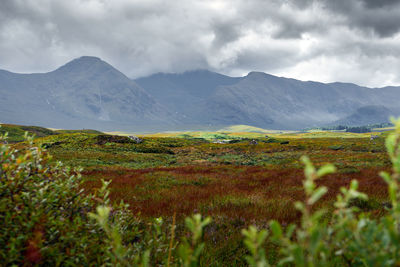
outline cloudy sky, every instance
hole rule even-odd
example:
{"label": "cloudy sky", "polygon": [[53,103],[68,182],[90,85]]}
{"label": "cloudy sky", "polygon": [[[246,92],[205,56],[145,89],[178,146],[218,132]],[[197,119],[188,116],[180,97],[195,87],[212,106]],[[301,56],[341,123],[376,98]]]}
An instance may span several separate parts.
{"label": "cloudy sky", "polygon": [[130,77],[134,78],[158,72],[179,72],[196,69],[208,69],[230,75],[240,76],[254,70],[304,80],[352,82],[369,86],[400,85],[400,1],[392,0],[192,0],[0,0],[0,68],[16,72],[43,72],[50,71],[72,59],[84,55],[97,56],[110,63]]}

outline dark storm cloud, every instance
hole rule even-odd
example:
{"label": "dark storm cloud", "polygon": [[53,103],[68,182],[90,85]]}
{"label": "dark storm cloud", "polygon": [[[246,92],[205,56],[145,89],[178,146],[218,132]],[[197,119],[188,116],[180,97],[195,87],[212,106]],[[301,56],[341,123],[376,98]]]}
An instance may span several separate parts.
{"label": "dark storm cloud", "polygon": [[112,0],[0,0],[0,68],[21,72],[48,71],[76,57],[87,55],[99,56],[131,77],[136,77],[161,71],[168,72],[179,72],[192,69],[205,68],[233,75],[242,75],[253,70],[308,80],[334,81],[339,80],[374,86],[400,83],[400,48],[400,8],[399,1],[349,0],[251,0],[247,1],[235,0]]}
{"label": "dark storm cloud", "polygon": [[351,27],[367,32],[371,31],[381,37],[390,37],[398,33],[400,29],[400,1],[390,0],[357,0],[353,1],[343,0],[339,0],[333,1],[325,0],[325,7],[334,13],[344,18],[344,23]]}
{"label": "dark storm cloud", "polygon": [[367,6],[365,7],[372,8],[382,8],[387,7],[385,8],[390,8],[395,5],[398,5],[399,3],[399,1],[397,0],[362,0],[362,2]]}
{"label": "dark storm cloud", "polygon": [[220,48],[222,46],[226,44],[237,40],[241,35],[240,23],[233,21],[224,21],[216,20],[211,24],[212,31],[214,35],[213,44],[216,48]]}

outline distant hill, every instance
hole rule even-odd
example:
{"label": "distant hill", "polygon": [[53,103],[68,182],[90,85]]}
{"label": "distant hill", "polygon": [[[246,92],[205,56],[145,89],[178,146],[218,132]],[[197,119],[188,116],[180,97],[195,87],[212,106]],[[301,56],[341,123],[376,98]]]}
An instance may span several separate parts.
{"label": "distant hill", "polygon": [[105,134],[99,131],[90,129],[74,130],[54,130],[42,127],[34,126],[30,126],[10,124],[0,124],[0,135],[3,135],[7,133],[7,142],[13,143],[18,142],[25,141],[25,133],[27,132],[29,136],[33,136],[35,138],[45,137],[47,136],[61,134],[75,133],[96,134]]}
{"label": "distant hill", "polygon": [[228,132],[237,133],[241,132],[256,133],[262,133],[266,134],[273,133],[277,133],[280,131],[276,130],[272,130],[264,129],[247,125],[234,125],[226,127],[225,127],[217,131],[220,132]]}
{"label": "distant hill", "polygon": [[58,134],[63,134],[78,133],[95,134],[104,134],[103,132],[95,130],[89,129],[83,129],[81,130],[55,130],[54,132]]}
{"label": "distant hill", "polygon": [[27,132],[31,136],[39,137],[43,137],[56,134],[55,132],[49,129],[41,127],[33,126],[14,125],[12,124],[0,124],[0,134],[3,135],[7,133],[8,134],[7,139],[6,141],[11,143],[24,141],[25,139],[25,132]]}

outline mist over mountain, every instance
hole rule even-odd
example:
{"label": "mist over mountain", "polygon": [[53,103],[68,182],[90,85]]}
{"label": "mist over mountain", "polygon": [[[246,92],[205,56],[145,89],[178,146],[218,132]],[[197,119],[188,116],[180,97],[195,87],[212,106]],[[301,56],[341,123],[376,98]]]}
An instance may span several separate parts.
{"label": "mist over mountain", "polygon": [[[206,119],[210,115],[207,110],[210,99],[215,94],[217,87],[227,85],[233,85],[243,78],[235,78],[205,70],[198,70],[196,71],[190,71],[178,74],[173,74],[159,73],[146,77],[134,81],[141,86],[159,102],[163,104],[180,117],[182,123],[186,123],[193,125],[209,124],[213,121]],[[221,124],[218,120],[215,124]]]}
{"label": "mist over mountain", "polygon": [[34,74],[17,74],[0,69],[0,122],[38,125],[57,128],[93,128],[101,130],[118,130],[141,131],[185,129],[191,130],[195,127],[219,127],[237,124],[243,124],[272,129],[296,129],[333,124],[362,125],[372,123],[386,122],[390,115],[400,115],[400,87],[369,88],[347,83],[323,83],[283,78],[259,72],[252,72],[244,77],[231,77],[205,70],[191,71],[178,74],[160,73],[132,80],[110,65],[98,58],[85,56],[74,60],[51,72]]}
{"label": "mist over mountain", "polygon": [[[400,114],[399,102],[400,98],[400,87],[372,88],[363,87],[348,83],[331,83],[327,84],[309,81],[305,82],[293,79],[278,77],[260,72],[251,72],[246,77],[233,78],[207,71],[195,71],[179,74],[158,74],[135,80],[140,85],[161,103],[185,116],[185,122],[190,124],[221,125],[246,124],[271,129],[301,129],[307,127],[326,125],[338,122],[349,125],[375,123],[381,120],[387,121],[389,116]],[[383,107],[365,116],[357,122],[354,113],[359,114],[369,110],[362,107],[378,106]]]}
{"label": "mist over mountain", "polygon": [[364,106],[358,109],[353,113],[346,117],[334,122],[331,124],[338,125],[342,125],[361,126],[371,124],[382,123],[386,123],[390,122],[389,117],[395,113],[387,108],[383,106],[377,105],[372,105],[370,106]]}

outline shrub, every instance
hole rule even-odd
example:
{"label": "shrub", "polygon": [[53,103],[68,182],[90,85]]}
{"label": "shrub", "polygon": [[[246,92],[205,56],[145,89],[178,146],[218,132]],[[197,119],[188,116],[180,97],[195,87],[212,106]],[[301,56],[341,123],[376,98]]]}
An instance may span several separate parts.
{"label": "shrub", "polygon": [[262,140],[262,142],[267,143],[278,143],[282,142],[282,141],[275,138],[270,137],[265,140]]}
{"label": "shrub", "polygon": [[[371,205],[375,205],[374,201],[369,201],[366,195],[357,191],[358,185],[357,181],[353,180],[348,188],[342,188],[334,205],[335,209],[331,216],[326,216],[326,210],[315,210],[315,203],[327,193],[326,187],[318,187],[315,181],[324,176],[335,171],[333,165],[327,165],[317,170],[306,157],[302,159],[305,165],[305,180],[303,184],[306,197],[305,203],[299,202],[295,203],[296,208],[302,213],[301,225],[291,225],[285,228],[276,221],[270,221],[270,240],[279,246],[280,258],[276,265],[313,266],[399,266],[400,262],[400,133],[400,120],[394,122],[396,126],[395,132],[389,135],[386,141],[386,146],[393,165],[393,174],[384,172],[380,174],[387,183],[391,204],[386,205],[388,211],[384,216],[377,218],[371,217],[368,213],[360,212],[360,209],[369,210]],[[268,266],[269,264],[264,251],[261,247],[268,234],[267,230],[258,231],[255,227],[251,227],[243,232],[250,255],[247,260],[250,266]]]}
{"label": "shrub", "polygon": [[[130,213],[127,204],[111,205],[107,187],[110,182],[103,181],[103,187],[94,194],[86,194],[81,188],[82,179],[78,170],[65,167],[60,163],[50,164],[50,156],[42,147],[33,147],[31,138],[30,145],[25,151],[18,151],[6,145],[0,144],[0,261],[2,266],[17,265],[69,266],[118,265],[126,266],[130,265],[137,266],[173,265],[194,266],[204,245],[201,241],[203,227],[208,224],[210,219],[203,220],[199,214],[186,219],[186,224],[192,235],[191,241],[184,240],[180,245],[173,238],[175,225],[164,227],[162,218],[156,218],[150,223],[145,223]],[[171,236],[165,233],[171,228]]]}
{"label": "shrub", "polygon": [[49,165],[50,156],[40,147],[31,147],[21,152],[1,144],[0,150],[0,262],[6,265],[19,264],[69,265],[78,263],[87,264],[99,261],[105,253],[104,244],[101,231],[95,223],[89,221],[87,215],[97,204],[91,199],[95,196],[85,195],[80,188],[81,178],[77,171],[64,167],[59,163],[55,165]]}
{"label": "shrub", "polygon": [[361,126],[357,127],[348,127],[346,130],[346,132],[359,133],[364,133],[371,132],[372,130],[371,128],[364,126]]}
{"label": "shrub", "polygon": [[342,145],[334,145],[327,147],[332,150],[336,150],[334,151],[340,150],[344,148]]}

